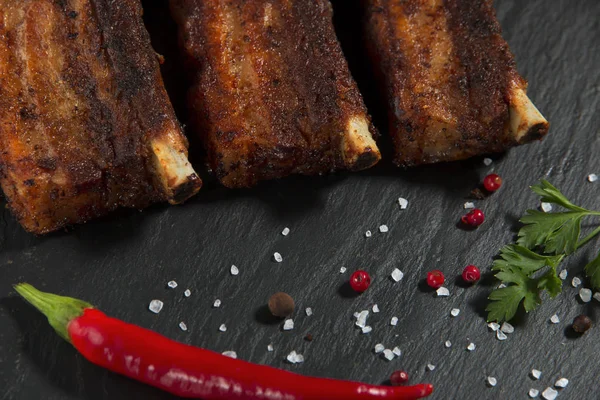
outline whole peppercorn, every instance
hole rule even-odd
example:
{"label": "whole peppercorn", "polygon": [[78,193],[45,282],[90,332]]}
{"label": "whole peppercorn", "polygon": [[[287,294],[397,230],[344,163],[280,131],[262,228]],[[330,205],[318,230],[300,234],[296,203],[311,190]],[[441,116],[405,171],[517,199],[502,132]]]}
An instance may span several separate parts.
{"label": "whole peppercorn", "polygon": [[591,320],[588,316],[584,315],[578,315],[573,321],[572,327],[575,332],[580,333],[584,333],[591,328],[592,324]]}
{"label": "whole peppercorn", "polygon": [[488,192],[494,192],[498,190],[502,185],[502,178],[496,174],[488,174],[484,179],[483,184],[485,188]]}
{"label": "whole peppercorn", "polygon": [[437,289],[441,287],[444,283],[445,281],[445,277],[442,271],[438,270],[434,270],[429,272],[428,271],[426,281],[428,285],[432,288]]}
{"label": "whole peppercorn", "polygon": [[480,269],[473,265],[469,265],[464,268],[464,269],[462,273],[462,278],[465,282],[470,283],[474,283],[480,280],[481,274]]}
{"label": "whole peppercorn", "polygon": [[351,275],[350,280],[350,285],[355,292],[361,293],[368,289],[371,283],[371,278],[369,274],[365,271],[361,270],[357,270]]}
{"label": "whole peppercorn", "polygon": [[482,224],[484,222],[485,218],[484,213],[479,209],[474,209],[468,213],[461,218],[462,223],[470,227],[475,228]]}
{"label": "whole peppercorn", "polygon": [[405,371],[400,370],[393,372],[390,378],[390,381],[393,386],[396,386],[401,385],[407,382],[408,382],[409,378],[408,373]]}
{"label": "whole peppercorn", "polygon": [[268,302],[268,307],[270,311],[274,316],[283,318],[291,315],[294,311],[295,305],[294,301],[291,296],[286,293],[282,292],[277,292],[271,296]]}

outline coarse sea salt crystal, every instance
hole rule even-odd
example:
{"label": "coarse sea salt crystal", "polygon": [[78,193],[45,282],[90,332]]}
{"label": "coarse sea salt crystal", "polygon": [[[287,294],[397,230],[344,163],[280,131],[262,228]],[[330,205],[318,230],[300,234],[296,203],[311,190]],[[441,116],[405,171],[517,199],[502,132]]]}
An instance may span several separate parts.
{"label": "coarse sea salt crystal", "polygon": [[155,299],[151,301],[149,305],[149,310],[154,313],[157,314],[162,310],[164,304],[162,301]]}
{"label": "coarse sea salt crystal", "polygon": [[290,229],[287,227],[285,227],[281,233],[283,236],[287,236],[290,232]]}
{"label": "coarse sea salt crystal", "polygon": [[304,358],[303,355],[299,354],[294,351],[293,351],[289,353],[286,358],[287,360],[288,361],[293,364],[300,363],[304,362]]}
{"label": "coarse sea salt crystal", "polygon": [[360,311],[355,324],[360,328],[364,328],[366,325],[367,318],[369,314],[369,311],[367,310],[364,310]]}
{"label": "coarse sea salt crystal", "polygon": [[495,332],[499,330],[500,329],[500,325],[499,324],[495,322],[490,322],[492,323],[488,323],[488,327],[493,331]]}
{"label": "coarse sea salt crystal", "polygon": [[550,321],[550,322],[554,324],[558,324],[560,321],[560,320],[557,314],[555,314],[551,316]]}
{"label": "coarse sea salt crystal", "polygon": [[379,313],[380,311],[380,310],[377,304],[374,304],[372,307],[372,312],[375,313]]}
{"label": "coarse sea salt crystal", "polygon": [[399,205],[402,210],[406,209],[408,205],[408,200],[404,198],[400,197],[399,196],[398,201]]}
{"label": "coarse sea salt crystal", "polygon": [[395,356],[391,349],[385,349],[383,352],[383,356],[386,360],[391,361]]}
{"label": "coarse sea salt crystal", "polygon": [[488,376],[487,379],[487,384],[492,387],[495,387],[497,384],[497,379],[494,377]]}
{"label": "coarse sea salt crystal", "polygon": [[592,292],[591,290],[586,288],[582,288],[581,290],[580,288],[579,295],[580,299],[585,303],[587,303],[591,301],[592,299]]}
{"label": "coarse sea salt crystal", "polygon": [[598,175],[593,173],[588,175],[587,180],[590,182],[596,182],[598,179]]}
{"label": "coarse sea salt crystal", "polygon": [[451,341],[447,340],[444,345],[445,345],[446,348],[450,348],[452,345]]}
{"label": "coarse sea salt crystal", "polygon": [[455,317],[459,315],[460,313],[460,309],[456,308],[453,308],[450,313],[452,317]]}
{"label": "coarse sea salt crystal", "polygon": [[577,287],[582,283],[580,278],[576,277],[574,277],[571,282],[572,286],[576,288]]}
{"label": "coarse sea salt crystal", "polygon": [[473,343],[469,343],[468,347],[467,345],[467,350],[470,351],[474,351],[476,349],[476,345]]}
{"label": "coarse sea salt crystal", "polygon": [[475,204],[472,202],[465,202],[463,206],[465,210],[466,209],[473,209],[475,208]]}
{"label": "coarse sea salt crystal", "polygon": [[342,274],[346,272],[347,270],[347,268],[345,267],[341,267],[340,270],[340,274]]}
{"label": "coarse sea salt crystal", "polygon": [[306,315],[309,316],[313,315],[313,313],[312,308],[308,307],[305,310]]}
{"label": "coarse sea salt crystal", "polygon": [[398,282],[403,279],[404,274],[403,273],[402,271],[397,268],[396,268],[392,271],[391,276],[392,280],[396,282]]}
{"label": "coarse sea salt crystal", "polygon": [[533,369],[531,371],[531,377],[536,380],[539,380],[542,374],[541,370]]}
{"label": "coarse sea salt crystal", "polygon": [[187,331],[187,329],[188,329],[186,324],[182,321],[179,324],[179,328],[183,331]]}
{"label": "coarse sea salt crystal", "polygon": [[496,336],[498,340],[503,341],[507,339],[507,335],[503,332],[501,330],[497,330],[496,332]]}
{"label": "coarse sea salt crystal", "polygon": [[283,260],[283,258],[281,254],[277,252],[276,251],[273,255],[274,260],[278,263],[281,263]]}
{"label": "coarse sea salt crystal", "polygon": [[235,276],[239,274],[239,268],[234,265],[233,264],[230,268],[230,271],[231,275]]}
{"label": "coarse sea salt crystal", "polygon": [[507,334],[509,334],[513,333],[515,329],[510,323],[506,322],[504,322],[501,327],[501,331]]}
{"label": "coarse sea salt crystal", "polygon": [[438,297],[446,297],[450,295],[450,294],[449,290],[445,287],[439,287],[436,292]]}
{"label": "coarse sea salt crystal", "polygon": [[598,301],[600,302],[600,292],[596,292],[595,294],[594,292],[593,298]]}
{"label": "coarse sea salt crystal", "polygon": [[555,400],[558,395],[558,392],[554,389],[550,387],[547,387],[542,393],[542,397],[547,400]]}
{"label": "coarse sea salt crystal", "polygon": [[283,326],[283,330],[288,331],[288,330],[292,330],[294,327],[294,321],[291,319],[286,319]]}
{"label": "coarse sea salt crystal", "polygon": [[268,352],[273,352],[274,350],[274,348],[272,344],[269,344],[267,347]]}
{"label": "coarse sea salt crystal", "polygon": [[214,309],[215,308],[219,308],[221,305],[221,301],[220,299],[216,299],[213,304]]}
{"label": "coarse sea salt crystal", "polygon": [[190,289],[186,289],[184,292],[184,296],[186,297],[190,297],[191,296],[191,292]]}
{"label": "coarse sea salt crystal", "polygon": [[225,324],[221,324],[219,328],[219,331],[224,332],[228,329],[227,328]]}
{"label": "coarse sea salt crystal", "polygon": [[372,236],[372,232],[369,230],[368,229],[365,233],[365,236],[368,238]]}
{"label": "coarse sea salt crystal", "polygon": [[235,351],[226,351],[222,352],[222,355],[232,358],[236,359],[237,357],[237,355]]}
{"label": "coarse sea salt crystal", "polygon": [[393,348],[392,351],[395,356],[400,357],[402,353],[401,354],[401,349],[397,346]]}
{"label": "coarse sea salt crystal", "polygon": [[429,363],[426,367],[428,371],[434,371],[436,367],[435,365]]}
{"label": "coarse sea salt crystal", "polygon": [[387,233],[389,230],[388,226],[384,224],[379,227],[379,231],[382,233]]}
{"label": "coarse sea salt crystal", "polygon": [[173,289],[177,287],[178,285],[176,281],[172,280],[167,283],[167,285],[168,287]]}
{"label": "coarse sea salt crystal", "polygon": [[370,326],[366,326],[362,328],[362,333],[365,334],[370,333],[372,331],[372,327]]}
{"label": "coarse sea salt crystal", "polygon": [[548,213],[552,211],[553,207],[551,203],[543,202],[542,202],[540,206],[541,210],[546,213]]}
{"label": "coarse sea salt crystal", "polygon": [[568,271],[565,269],[564,269],[559,273],[559,277],[561,280],[565,280],[566,279],[568,275]]}
{"label": "coarse sea salt crystal", "polygon": [[528,394],[530,398],[536,398],[539,394],[539,390],[533,388],[529,390]]}
{"label": "coarse sea salt crystal", "polygon": [[493,160],[490,158],[485,158],[484,157],[483,162],[485,166],[490,166],[492,164]]}
{"label": "coarse sea salt crystal", "polygon": [[565,378],[560,378],[554,383],[555,387],[560,388],[564,388],[568,386],[569,380]]}
{"label": "coarse sea salt crystal", "polygon": [[398,318],[396,317],[392,317],[390,321],[390,325],[392,326],[396,326],[398,322]]}
{"label": "coarse sea salt crystal", "polygon": [[377,354],[383,352],[385,348],[383,344],[379,343],[377,344],[376,344],[374,348],[374,352]]}

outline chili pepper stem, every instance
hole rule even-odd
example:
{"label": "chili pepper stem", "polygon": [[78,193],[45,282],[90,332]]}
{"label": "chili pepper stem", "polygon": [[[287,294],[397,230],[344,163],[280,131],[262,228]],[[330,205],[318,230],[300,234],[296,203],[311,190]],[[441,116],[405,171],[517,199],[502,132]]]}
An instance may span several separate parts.
{"label": "chili pepper stem", "polygon": [[84,301],[69,297],[61,296],[40,291],[35,288],[31,285],[26,283],[19,283],[14,286],[15,290],[27,301],[46,316],[50,324],[61,337],[71,343],[67,328],[70,322],[83,314],[84,309],[93,307],[92,305]]}

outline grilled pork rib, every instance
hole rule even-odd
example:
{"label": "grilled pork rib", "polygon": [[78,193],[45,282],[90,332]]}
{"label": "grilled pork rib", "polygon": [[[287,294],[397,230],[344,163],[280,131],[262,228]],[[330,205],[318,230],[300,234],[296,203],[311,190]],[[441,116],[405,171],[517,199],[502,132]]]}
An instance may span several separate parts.
{"label": "grilled pork rib", "polygon": [[164,88],[156,58],[141,18],[141,6],[138,0],[0,0],[0,182],[12,210],[27,231],[44,234],[72,223],[83,222],[121,206],[141,208],[155,201],[181,202],[198,191],[202,183],[187,160],[187,145]]}
{"label": "grilled pork rib", "polygon": [[350,74],[333,28],[331,6],[328,0],[295,1],[289,0],[253,0],[241,1],[219,0],[170,0],[172,12],[179,26],[182,44],[187,60],[186,64],[194,83],[189,93],[192,124],[201,136],[208,153],[209,164],[222,184],[229,187],[245,187],[254,185],[259,180],[277,178],[294,173],[315,174],[340,169],[358,170],[370,167],[381,158],[372,136],[373,128],[357,87]]}
{"label": "grilled pork rib", "polygon": [[389,130],[395,145],[396,163],[400,165],[412,165],[462,159],[484,153],[503,151],[513,146],[541,138],[548,132],[548,123],[526,96],[526,81],[517,73],[513,56],[501,35],[501,28],[496,18],[491,0],[363,0],[366,5],[366,21],[367,39],[372,61],[388,103]]}

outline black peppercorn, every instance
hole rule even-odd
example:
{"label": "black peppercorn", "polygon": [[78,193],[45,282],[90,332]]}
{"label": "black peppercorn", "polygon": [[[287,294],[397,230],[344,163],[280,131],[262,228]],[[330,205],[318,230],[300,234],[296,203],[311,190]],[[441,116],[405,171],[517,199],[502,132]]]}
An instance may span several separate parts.
{"label": "black peppercorn", "polygon": [[277,292],[271,296],[268,302],[268,307],[270,311],[274,316],[283,318],[288,316],[292,314],[294,310],[295,306],[294,301],[291,296],[286,293],[282,292]]}
{"label": "black peppercorn", "polygon": [[592,324],[591,320],[588,316],[584,315],[579,315],[573,320],[573,324],[572,326],[574,331],[578,333],[584,333],[591,328]]}

